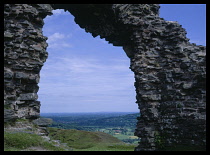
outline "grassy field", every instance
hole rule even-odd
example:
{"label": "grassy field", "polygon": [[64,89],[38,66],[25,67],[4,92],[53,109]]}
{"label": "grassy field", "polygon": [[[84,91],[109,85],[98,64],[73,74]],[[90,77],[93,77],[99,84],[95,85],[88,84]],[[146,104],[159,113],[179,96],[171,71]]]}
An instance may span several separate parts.
{"label": "grassy field", "polygon": [[106,133],[113,136],[126,143],[133,144],[138,144],[139,140],[138,137],[134,137],[134,134],[136,126],[137,117],[139,116],[139,113],[131,113],[133,114],[127,113],[75,113],[64,114],[60,113],[62,114],[46,114],[45,116],[49,117],[49,118],[53,119],[53,124],[50,126],[53,127],[63,129],[74,129],[82,131],[84,130],[87,131],[95,132],[97,131]]}
{"label": "grassy field", "polygon": [[133,151],[136,146],[136,145],[127,144],[112,136],[108,134],[101,132],[94,132],[78,130],[73,129],[69,130],[53,128],[49,128],[51,138],[60,140],[63,143],[68,143],[66,144],[74,150],[72,151]]}
{"label": "grassy field", "polygon": [[[100,128],[98,131],[107,133],[115,137],[124,142],[132,144],[138,144],[139,140],[140,139],[136,136],[134,136],[134,132],[133,129],[132,129],[128,127],[103,127],[105,128]],[[97,129],[97,127],[94,128]]]}
{"label": "grassy field", "polygon": [[111,145],[109,144],[105,144],[101,145],[97,145],[90,148],[82,149],[75,149],[72,151],[134,151],[134,147],[137,147],[134,145],[123,144],[125,145],[120,144],[122,145],[118,144]]}
{"label": "grassy field", "polygon": [[58,146],[54,145],[52,141],[50,142],[43,139],[42,137],[35,134],[21,133],[13,133],[5,132],[4,135],[4,151],[133,151],[135,146],[135,145],[128,144],[124,143],[116,138],[112,136],[105,133],[99,132],[93,132],[74,130],[68,130],[51,128],[50,131],[50,137],[54,139],[59,140],[63,143],[67,143],[67,146]]}
{"label": "grassy field", "polygon": [[[25,120],[19,120],[15,129],[20,127],[22,131],[13,131],[13,129],[8,126],[6,131],[8,131],[4,133],[4,150],[7,151],[134,151],[134,149],[137,145],[138,140],[137,137],[133,136],[137,114],[129,114],[127,115],[115,113],[95,113],[86,114],[62,114],[50,115],[53,119],[57,121],[52,124],[52,127],[48,127],[49,137],[42,137],[31,133],[36,133],[36,126],[33,127],[33,132],[29,133],[27,129],[28,126],[34,126],[29,122],[25,122]],[[23,130],[22,128],[26,128]]]}
{"label": "grassy field", "polygon": [[61,147],[57,147],[51,143],[44,140],[42,137],[35,134],[24,133],[18,132],[20,133],[14,133],[4,132],[4,151],[19,151],[28,150],[28,151],[32,150],[36,150],[36,149],[48,151],[50,150],[53,151],[64,151],[65,149]]}

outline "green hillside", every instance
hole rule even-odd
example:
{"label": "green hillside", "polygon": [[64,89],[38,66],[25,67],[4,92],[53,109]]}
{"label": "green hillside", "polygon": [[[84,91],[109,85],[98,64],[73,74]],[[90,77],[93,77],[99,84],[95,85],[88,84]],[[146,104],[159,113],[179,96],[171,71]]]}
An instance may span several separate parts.
{"label": "green hillside", "polygon": [[54,144],[50,142],[45,140],[45,139],[40,136],[35,134],[31,134],[22,132],[4,132],[4,151],[39,151],[43,150],[44,151],[59,151],[72,150],[67,147],[59,146],[55,146]]}
{"label": "green hillside", "polygon": [[136,145],[133,145],[127,144],[108,134],[101,132],[96,132],[84,131],[72,129],[71,130],[52,128],[48,129],[49,133],[50,141],[47,141],[42,137],[35,134],[23,133],[24,132],[15,133],[5,132],[4,135],[4,151],[133,151],[135,146]]}
{"label": "green hillside", "polygon": [[[16,127],[14,124],[5,128],[4,139],[4,150],[7,151],[65,151],[133,151],[136,146],[137,146],[139,141],[137,137],[133,136],[135,128],[137,114],[111,113],[94,113],[88,114],[62,114],[50,115],[49,119],[52,117],[54,121],[52,126],[48,127],[49,135],[43,137],[36,134],[23,127],[32,125],[33,131],[35,131],[36,126],[34,126],[28,122],[24,120],[19,120],[18,125],[22,125]],[[20,127],[21,130],[15,130]]]}
{"label": "green hillside", "polygon": [[136,145],[132,145],[126,144],[118,139],[108,134],[101,132],[94,132],[86,131],[71,129],[70,130],[54,128],[50,128],[48,129],[50,133],[49,135],[52,139],[56,139],[61,141],[63,143],[67,143],[68,147],[74,148],[73,149],[73,151],[133,151],[135,146]]}
{"label": "green hillside", "polygon": [[53,127],[63,129],[70,129],[83,130],[87,131],[96,132],[97,131],[106,133],[113,136],[126,143],[132,144],[136,144],[137,145],[139,141],[139,138],[134,136],[135,128],[136,128],[137,118],[141,115],[138,113],[72,113],[64,114],[60,113],[62,114],[45,114],[46,117],[53,119],[53,124],[50,126]]}

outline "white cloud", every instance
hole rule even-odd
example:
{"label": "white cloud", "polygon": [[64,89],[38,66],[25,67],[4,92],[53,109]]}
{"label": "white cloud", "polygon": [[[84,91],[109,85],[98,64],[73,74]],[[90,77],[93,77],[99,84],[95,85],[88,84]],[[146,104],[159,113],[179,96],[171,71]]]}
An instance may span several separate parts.
{"label": "white cloud", "polygon": [[[39,84],[46,89],[50,90],[43,92],[55,92],[52,94],[66,94],[68,97],[68,94],[82,94],[86,96],[89,94],[93,95],[100,94],[113,94],[111,93],[117,94],[117,91],[126,91],[132,87],[133,87],[134,77],[132,72],[128,73],[128,66],[117,64],[114,62],[110,63],[109,65],[101,64],[99,60],[91,58],[87,58],[85,59],[77,57],[68,58],[64,57],[59,57],[55,62],[51,61],[43,67],[41,73],[41,77],[43,81]],[[52,88],[56,87],[56,91]]]}
{"label": "white cloud", "polygon": [[48,45],[48,48],[57,49],[62,49],[64,47],[70,48],[74,46],[73,45],[69,43],[63,42],[59,42],[61,43],[52,43]]}
{"label": "white cloud", "polygon": [[[46,113],[50,111],[49,106],[58,107],[60,108],[60,112],[83,111],[96,111],[100,110],[110,111],[112,106],[114,111],[124,109],[128,110],[133,111],[137,110],[137,106],[135,103],[135,98],[134,77],[133,72],[128,69],[129,65],[126,66],[125,61],[116,59],[112,59],[109,63],[105,64],[98,59],[91,57],[87,57],[73,56],[69,53],[68,56],[60,56],[55,59],[50,59],[43,67],[41,71],[41,79],[39,84],[40,88],[38,94],[39,92],[39,100],[43,103],[42,106]],[[52,112],[55,108],[51,110]],[[56,111],[58,110],[56,107]]]}
{"label": "white cloud", "polygon": [[72,44],[68,43],[68,38],[71,38],[72,36],[72,34],[64,34],[57,32],[53,33],[52,35],[48,36],[47,42],[48,44],[48,48],[59,49],[63,48],[64,47],[72,47]]}
{"label": "white cloud", "polygon": [[47,41],[50,45],[52,42],[58,41],[56,40],[62,39],[66,36],[65,35],[57,32],[49,36]]}

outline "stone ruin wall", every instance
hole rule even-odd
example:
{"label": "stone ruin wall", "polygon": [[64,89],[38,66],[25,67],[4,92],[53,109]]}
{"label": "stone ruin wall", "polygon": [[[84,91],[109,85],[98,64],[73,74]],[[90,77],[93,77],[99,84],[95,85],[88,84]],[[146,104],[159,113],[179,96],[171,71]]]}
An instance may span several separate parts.
{"label": "stone ruin wall", "polygon": [[100,5],[88,4],[84,5],[40,4],[5,4],[4,9],[4,122],[14,121],[19,118],[34,120],[40,117],[40,101],[37,101],[38,97],[37,93],[39,89],[38,85],[40,77],[39,73],[48,56],[47,49],[46,37],[42,35],[43,20],[47,15],[51,15],[52,9],[63,9],[67,10],[74,15],[76,23],[87,32],[90,32],[94,37],[99,36],[105,39],[115,46],[122,46],[127,55],[130,59],[130,69],[134,72],[135,78],[136,98],[140,111],[141,115],[138,119],[135,135],[142,139],[135,151],[141,151],[168,150],[172,147],[198,148],[205,151],[206,139],[206,47],[189,43],[189,39],[186,36],[186,31],[178,22],[167,21],[159,17],[159,5],[155,4],[112,4]]}

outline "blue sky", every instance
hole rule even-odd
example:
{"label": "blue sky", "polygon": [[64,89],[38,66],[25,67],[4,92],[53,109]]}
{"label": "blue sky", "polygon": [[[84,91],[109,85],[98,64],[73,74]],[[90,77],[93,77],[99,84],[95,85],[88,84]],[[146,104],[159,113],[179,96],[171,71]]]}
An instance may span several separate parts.
{"label": "blue sky", "polygon": [[[138,107],[136,103],[134,83],[134,73],[129,69],[130,61],[121,47],[115,47],[99,37],[93,38],[91,34],[87,33],[74,22],[74,18],[68,11],[67,13],[60,9],[58,10],[54,10],[52,16],[47,16],[44,20],[45,24],[43,30],[43,34],[48,37],[48,47],[47,49],[49,56],[40,73],[41,78],[39,85],[40,88],[38,93],[41,104],[41,113],[66,112],[135,112],[139,112]],[[165,4],[161,5],[160,16],[166,20],[177,21],[188,31],[187,37],[190,38],[190,42],[203,45],[206,45],[206,12],[205,5],[169,5]]]}

